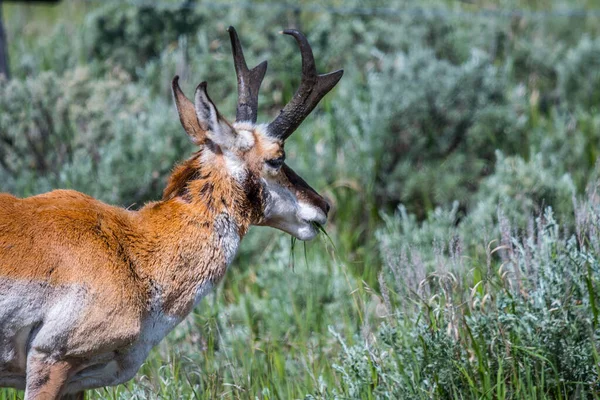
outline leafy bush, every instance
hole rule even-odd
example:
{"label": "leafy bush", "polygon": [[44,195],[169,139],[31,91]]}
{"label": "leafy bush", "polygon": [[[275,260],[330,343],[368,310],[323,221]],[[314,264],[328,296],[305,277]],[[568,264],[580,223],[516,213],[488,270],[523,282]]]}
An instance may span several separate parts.
{"label": "leafy bush", "polygon": [[124,68],[131,74],[135,74],[137,70],[150,60],[159,56],[164,49],[176,43],[180,36],[193,34],[204,21],[202,17],[191,9],[193,2],[182,2],[179,7],[163,7],[152,5],[142,5],[138,7],[125,7],[114,3],[94,14],[89,23],[92,29],[90,53],[93,57],[102,60],[108,60]]}
{"label": "leafy bush", "polygon": [[[537,217],[526,233],[513,237],[506,228],[510,222],[501,216],[497,231],[483,234],[476,257],[463,257],[461,243],[472,241],[458,227],[447,246],[434,239],[433,244],[420,238],[436,231],[448,238],[448,221],[454,214],[437,214],[420,227],[415,227],[413,218],[403,213],[387,220],[386,227],[380,234],[382,253],[387,255],[385,278],[380,279],[382,297],[388,311],[371,342],[344,347],[334,366],[343,384],[328,392],[335,396],[357,398],[373,393],[377,398],[453,398],[467,395],[486,398],[529,398],[541,395],[552,397],[584,397],[598,392],[597,372],[599,327],[597,319],[600,296],[600,243],[597,235],[600,224],[600,204],[596,186],[592,187],[585,202],[576,206],[578,221],[577,234],[565,234],[549,208]],[[407,271],[419,272],[424,278],[419,281],[408,278]],[[343,345],[345,339],[336,335]]]}
{"label": "leafy bush", "polygon": [[496,213],[498,206],[505,209],[506,217],[512,221],[514,225],[523,229],[527,225],[530,215],[541,213],[546,205],[551,205],[567,226],[573,226],[572,200],[576,193],[576,188],[569,174],[563,173],[552,167],[550,162],[540,153],[535,154],[528,162],[518,156],[506,157],[500,152],[496,152],[497,159],[494,173],[483,180],[479,191],[475,197],[477,202],[468,217],[470,223],[482,224]]}
{"label": "leafy bush", "polygon": [[[365,218],[377,218],[376,208],[391,209],[401,203],[422,219],[437,206],[459,201],[462,210],[470,209],[482,178],[492,173],[496,149],[509,156],[519,155],[525,158],[545,150],[540,144],[546,134],[539,126],[552,130],[556,121],[547,111],[555,104],[580,104],[585,107],[574,117],[576,125],[592,102],[593,69],[585,66],[594,63],[595,41],[570,33],[556,46],[547,46],[549,38],[558,41],[558,33],[574,27],[567,21],[508,20],[475,18],[467,21],[446,16],[451,10],[410,7],[391,22],[367,15],[350,18],[343,15],[309,11],[294,12],[285,7],[268,8],[260,4],[253,8],[205,7],[194,2],[175,2],[157,6],[109,4],[96,9],[77,35],[61,24],[43,48],[53,48],[65,63],[45,58],[39,62],[56,64],[59,71],[68,70],[83,57],[89,62],[90,77],[102,78],[109,68],[128,72],[149,95],[149,101],[170,101],[169,82],[174,74],[182,75],[182,83],[191,88],[201,80],[209,81],[211,94],[225,115],[232,115],[236,98],[235,82],[225,27],[230,24],[238,26],[250,65],[268,59],[269,69],[260,100],[262,120],[276,113],[292,95],[298,84],[298,52],[292,41],[276,36],[274,26],[298,26],[307,32],[322,72],[344,66],[347,71],[340,88],[314,113],[327,118],[335,116],[324,124],[329,128],[323,153],[337,158],[336,167],[324,177],[327,184],[342,180],[357,184],[366,193],[360,205],[351,205],[367,211]],[[360,162],[349,163],[345,155],[357,153]],[[73,42],[80,59],[74,57],[67,42]],[[312,116],[300,130],[310,132]],[[585,183],[585,177],[575,179],[579,191]],[[346,203],[345,194],[337,192],[340,202]]]}
{"label": "leafy bush", "polygon": [[593,40],[584,36],[575,47],[568,50],[564,59],[557,65],[558,79],[558,88],[561,95],[571,108],[575,108],[580,107],[587,110],[591,107],[597,107],[600,102],[600,39]]}
{"label": "leafy bush", "polygon": [[3,190],[22,195],[29,195],[57,188],[76,188],[104,200],[128,206],[149,198],[155,198],[161,194],[164,179],[177,159],[184,155],[186,136],[179,128],[175,112],[171,107],[158,103],[147,104],[144,91],[129,83],[127,75],[110,76],[102,80],[91,80],[86,69],[79,68],[60,76],[47,71],[34,78],[0,82],[0,142],[0,179],[3,183]]}
{"label": "leafy bush", "polygon": [[522,127],[517,114],[504,92],[506,84],[505,78],[483,53],[475,53],[465,64],[453,65],[444,60],[437,59],[430,49],[417,49],[386,58],[382,72],[370,75],[363,98],[359,97],[340,107],[339,118],[348,132],[357,131],[365,155],[369,153],[376,165],[366,168],[377,181],[375,185],[380,204],[395,204],[401,202],[421,216],[438,204],[445,204],[457,200],[466,205],[482,176],[489,173],[489,163],[496,148],[504,149],[510,153],[518,152]]}

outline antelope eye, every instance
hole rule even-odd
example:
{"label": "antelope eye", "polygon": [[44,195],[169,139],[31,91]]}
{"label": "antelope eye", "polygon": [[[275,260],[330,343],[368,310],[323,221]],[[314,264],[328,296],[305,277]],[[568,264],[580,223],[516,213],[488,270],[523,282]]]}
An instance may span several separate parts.
{"label": "antelope eye", "polygon": [[279,157],[279,158],[267,160],[265,162],[268,166],[274,169],[278,169],[283,165],[285,158],[283,157]]}

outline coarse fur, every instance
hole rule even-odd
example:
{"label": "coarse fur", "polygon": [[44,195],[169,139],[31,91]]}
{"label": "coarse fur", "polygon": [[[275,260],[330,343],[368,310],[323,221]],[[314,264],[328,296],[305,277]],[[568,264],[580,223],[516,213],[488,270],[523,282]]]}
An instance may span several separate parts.
{"label": "coarse fur", "polygon": [[110,206],[77,191],[59,190],[23,199],[0,193],[0,386],[25,389],[25,399],[83,398],[83,390],[126,382],[134,376],[152,348],[161,341],[224,276],[237,251],[239,244],[251,225],[271,226],[289,233],[301,240],[311,240],[317,233],[314,223],[325,224],[329,207],[326,201],[284,163],[284,143],[262,125],[246,122],[229,123],[221,116],[208,96],[205,82],[197,88],[194,104],[185,97],[174,79],[174,92],[178,113],[184,129],[199,149],[193,156],[174,168],[160,201],[147,204],[137,211]]}

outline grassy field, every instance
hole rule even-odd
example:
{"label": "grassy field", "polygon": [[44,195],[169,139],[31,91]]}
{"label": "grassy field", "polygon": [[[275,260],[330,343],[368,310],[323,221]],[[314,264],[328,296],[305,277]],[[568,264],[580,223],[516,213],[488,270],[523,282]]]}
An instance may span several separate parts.
{"label": "grassy field", "polygon": [[[194,150],[180,128],[169,90],[170,79],[177,73],[187,94],[199,81],[208,80],[211,96],[225,115],[232,116],[237,96],[226,27],[234,24],[241,37],[249,64],[269,60],[269,70],[261,91],[259,121],[268,121],[293,94],[300,80],[300,60],[292,41],[275,33],[292,25],[308,33],[321,72],[344,67],[344,78],[291,138],[285,149],[291,166],[334,205],[326,234],[305,245],[267,228],[252,228],[223,283],[153,351],[133,381],[121,386],[88,392],[89,399],[251,398],[256,399],[571,399],[599,397],[600,212],[598,151],[600,144],[600,11],[594,1],[463,2],[429,1],[420,4],[357,0],[324,4],[308,1],[281,3],[128,2],[72,1],[57,6],[3,5],[13,79],[0,82],[0,191],[26,196],[57,188],[74,188],[111,203],[134,208],[159,196],[172,166]],[[23,398],[24,393],[0,388],[0,400]]]}

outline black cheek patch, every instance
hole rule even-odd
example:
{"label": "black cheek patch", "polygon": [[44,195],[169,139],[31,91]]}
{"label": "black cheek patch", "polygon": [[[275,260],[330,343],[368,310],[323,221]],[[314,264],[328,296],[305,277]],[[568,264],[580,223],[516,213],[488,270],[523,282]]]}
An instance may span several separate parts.
{"label": "black cheek patch", "polygon": [[244,181],[243,186],[245,194],[251,210],[252,210],[253,219],[259,218],[262,214],[263,210],[263,187],[258,177],[251,174],[249,174],[247,179]]}

